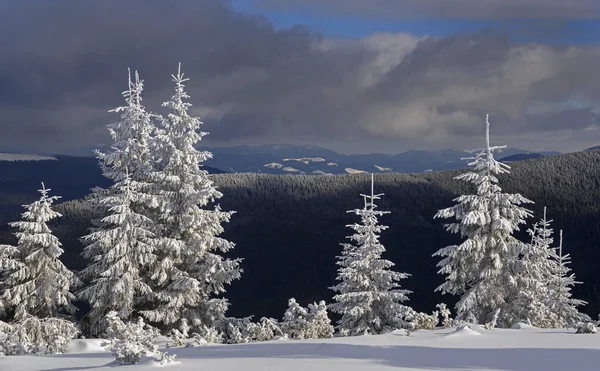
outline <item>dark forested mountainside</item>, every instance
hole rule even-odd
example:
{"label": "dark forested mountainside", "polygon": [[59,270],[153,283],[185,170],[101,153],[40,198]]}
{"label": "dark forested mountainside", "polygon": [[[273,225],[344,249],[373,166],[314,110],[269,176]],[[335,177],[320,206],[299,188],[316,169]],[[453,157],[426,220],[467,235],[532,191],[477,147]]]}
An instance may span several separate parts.
{"label": "dark forested mountainside", "polygon": [[[225,225],[225,237],[238,245],[231,254],[244,258],[242,278],[229,288],[227,295],[232,304],[229,314],[237,316],[251,315],[281,317],[289,297],[294,297],[303,304],[321,299],[330,300],[333,293],[328,288],[335,283],[336,269],[335,258],[341,251],[340,244],[351,231],[344,226],[358,220],[346,210],[362,206],[363,201],[359,194],[369,191],[370,176],[365,174],[328,176],[295,176],[252,174],[220,174],[212,176],[225,196],[219,201],[223,209],[237,211],[230,224]],[[541,217],[541,211],[546,205],[555,230],[564,229],[564,249],[574,257],[572,267],[578,279],[585,283],[575,289],[575,296],[591,302],[584,310],[595,317],[600,310],[600,276],[597,269],[600,253],[600,151],[590,151],[512,163],[512,174],[501,176],[500,185],[508,192],[520,193],[536,202],[531,208],[536,214],[529,224]],[[411,174],[375,174],[375,192],[385,194],[378,204],[380,209],[393,212],[381,218],[381,224],[391,226],[382,235],[381,241],[387,249],[384,257],[394,262],[398,271],[410,273],[411,277],[401,283],[414,293],[409,296],[414,309],[432,311],[436,303],[443,301],[453,305],[455,299],[433,292],[443,279],[437,272],[438,259],[430,257],[438,248],[458,241],[457,237],[445,232],[441,221],[432,219],[437,210],[452,205],[454,197],[472,191],[470,186],[452,178],[464,171],[451,171],[437,173]],[[55,207],[65,216],[52,225],[65,247],[64,262],[71,269],[82,269],[83,263],[79,256],[82,248],[77,239],[85,233],[93,214],[82,201],[70,201]],[[14,207],[16,198],[29,200],[36,197],[35,191],[44,174],[33,174],[32,184],[23,184],[12,193],[2,190],[2,205],[9,199]],[[4,224],[0,229],[0,243],[13,242],[9,229]],[[16,220],[20,209],[2,213],[2,220]],[[75,187],[81,180],[76,175],[64,181]],[[0,179],[11,175],[2,170]],[[527,238],[523,230],[519,237]]]}

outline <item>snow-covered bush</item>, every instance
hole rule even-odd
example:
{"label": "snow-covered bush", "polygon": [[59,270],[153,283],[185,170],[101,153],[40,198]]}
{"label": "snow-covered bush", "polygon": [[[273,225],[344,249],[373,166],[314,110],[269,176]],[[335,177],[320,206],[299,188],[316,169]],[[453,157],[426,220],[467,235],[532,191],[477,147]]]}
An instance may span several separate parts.
{"label": "snow-covered bush", "polygon": [[171,329],[170,334],[170,338],[175,346],[186,346],[186,341],[189,337],[189,331],[191,328],[188,323],[187,319],[182,319],[180,324],[179,329]]}
{"label": "snow-covered bush", "polygon": [[186,337],[182,334],[182,332],[177,329],[172,329],[169,336],[175,346],[180,347],[180,346],[184,346],[185,344]]}
{"label": "snow-covered bush", "polygon": [[323,300],[318,303],[308,304],[308,327],[306,335],[308,339],[309,338],[315,339],[322,338],[329,338],[333,337],[334,332],[334,328],[331,324],[331,321],[328,316],[326,303]]}
{"label": "snow-covered bush", "polygon": [[6,355],[13,355],[34,354],[38,355],[49,354],[59,354],[64,352],[67,348],[71,340],[77,335],[79,331],[74,323],[60,318],[51,318],[39,319],[32,316],[28,316],[23,320],[10,324],[0,323],[0,351]]}
{"label": "snow-covered bush", "polygon": [[283,320],[281,324],[281,331],[290,338],[299,340],[307,338],[307,333],[309,328],[308,317],[308,311],[297,303],[295,299],[291,298],[288,302],[288,308],[284,314]]}
{"label": "snow-covered bush", "polygon": [[451,313],[450,309],[448,309],[445,303],[440,303],[435,306],[438,310],[439,315],[441,318],[442,325],[444,328],[448,328],[452,326],[452,322]]}
{"label": "snow-covered bush", "polygon": [[278,322],[276,319],[270,318],[262,317],[257,327],[256,340],[259,341],[267,341],[280,338],[284,335]]}
{"label": "snow-covered bush", "polygon": [[215,322],[215,327],[221,334],[224,343],[231,344],[247,343],[255,340],[258,332],[258,325],[251,321],[252,317],[239,318],[227,317]]}
{"label": "snow-covered bush", "polygon": [[410,331],[415,331],[420,329],[431,330],[436,329],[438,322],[438,312],[436,311],[430,315],[421,312],[417,312],[413,309],[409,308],[404,318],[408,325],[407,328]]}
{"label": "snow-covered bush", "polygon": [[116,312],[112,311],[107,314],[106,318],[108,326],[106,331],[109,342],[107,349],[111,351],[115,356],[116,360],[122,365],[129,364],[135,364],[139,362],[141,357],[149,353],[158,356],[161,363],[167,363],[174,360],[174,356],[159,351],[157,346],[154,342],[155,338],[159,336],[160,332],[156,328],[144,323],[143,319],[139,318],[137,322],[131,322],[125,323],[121,320]]}
{"label": "snow-covered bush", "polygon": [[597,333],[597,329],[595,325],[591,322],[580,322],[577,326],[576,334],[592,334]]}
{"label": "snow-covered bush", "polygon": [[193,344],[197,346],[199,345],[203,345],[211,343],[212,344],[219,344],[223,343],[223,339],[222,334],[220,334],[218,330],[213,327],[209,327],[205,325],[201,326],[198,332],[192,334],[192,337],[194,340]]}

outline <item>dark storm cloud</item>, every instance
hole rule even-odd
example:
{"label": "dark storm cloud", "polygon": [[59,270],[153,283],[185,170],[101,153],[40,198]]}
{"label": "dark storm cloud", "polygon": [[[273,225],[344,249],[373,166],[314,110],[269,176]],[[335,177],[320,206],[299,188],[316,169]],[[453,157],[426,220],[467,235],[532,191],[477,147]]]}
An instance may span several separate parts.
{"label": "dark storm cloud", "polygon": [[519,17],[535,19],[600,19],[600,3],[596,0],[437,0],[329,0],[258,0],[262,6],[280,9],[300,9],[314,11],[315,13],[356,15],[365,16],[379,16],[389,18],[407,19],[424,18],[495,20]]}
{"label": "dark storm cloud", "polygon": [[[432,144],[470,145],[469,136],[481,134],[483,114],[492,112],[494,124],[506,137],[575,129],[578,133],[597,124],[597,109],[592,102],[600,97],[600,86],[595,69],[600,61],[600,46],[553,47],[533,44],[515,45],[502,36],[486,32],[442,38],[418,38],[404,34],[381,34],[353,40],[326,39],[302,27],[277,31],[264,19],[234,12],[226,1],[101,0],[0,1],[0,148],[52,152],[73,152],[98,146],[109,141],[105,125],[117,118],[106,111],[122,103],[120,92],[125,88],[127,67],[138,69],[146,85],[145,101],[150,110],[161,111],[160,103],[172,94],[170,78],[180,60],[190,81],[188,89],[196,112],[204,119],[211,143],[252,143],[282,141],[316,140],[320,143],[362,137],[373,142],[383,138],[414,147]],[[586,138],[596,133],[588,130]]]}

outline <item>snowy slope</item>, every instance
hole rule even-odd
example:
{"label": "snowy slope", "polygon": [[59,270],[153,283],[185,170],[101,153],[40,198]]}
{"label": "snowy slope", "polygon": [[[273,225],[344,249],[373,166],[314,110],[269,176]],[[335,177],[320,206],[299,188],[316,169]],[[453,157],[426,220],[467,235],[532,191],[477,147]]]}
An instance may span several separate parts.
{"label": "snowy slope", "polygon": [[[598,370],[600,357],[600,335],[576,335],[573,330],[547,330],[526,328],[517,330],[487,330],[474,326],[472,330],[447,329],[432,331],[417,331],[408,336],[401,332],[378,336],[368,336],[322,340],[292,341],[280,341],[235,345],[214,345],[196,348],[175,348],[168,351],[177,354],[178,363],[164,366],[165,370],[248,371],[297,371],[316,370],[320,371],[435,370],[470,370],[537,371]],[[75,340],[70,354],[43,357],[27,356],[13,356],[0,359],[0,371],[62,371],[87,369],[96,371],[109,370],[154,370],[158,365],[149,359],[143,359],[140,365],[115,368],[111,354],[101,351],[99,340]]]}

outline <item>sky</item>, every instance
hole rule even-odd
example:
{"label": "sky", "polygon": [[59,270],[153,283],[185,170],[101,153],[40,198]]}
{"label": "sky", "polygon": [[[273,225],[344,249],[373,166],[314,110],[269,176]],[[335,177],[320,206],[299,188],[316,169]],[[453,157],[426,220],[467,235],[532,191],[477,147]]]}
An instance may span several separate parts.
{"label": "sky", "polygon": [[483,143],[485,114],[490,113],[493,143],[534,150],[576,151],[600,144],[600,0],[265,0],[52,0],[0,0],[0,151],[52,154],[92,155],[92,149],[111,144],[106,126],[120,118],[108,111],[125,103],[120,93],[127,87],[127,67],[138,71],[145,84],[144,103],[151,112],[165,114],[161,104],[172,95],[171,75],[180,61],[187,78],[193,113],[203,119],[204,145],[313,144],[345,153],[396,153],[412,149],[479,148]]}

